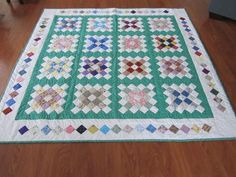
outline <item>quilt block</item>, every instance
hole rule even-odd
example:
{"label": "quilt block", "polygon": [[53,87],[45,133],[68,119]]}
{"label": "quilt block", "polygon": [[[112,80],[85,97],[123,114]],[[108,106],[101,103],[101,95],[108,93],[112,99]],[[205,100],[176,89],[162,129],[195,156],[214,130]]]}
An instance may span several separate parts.
{"label": "quilt block", "polygon": [[45,9],[37,24],[30,40],[22,54],[1,100],[0,109],[0,142],[34,142],[111,141],[177,141],[227,139],[232,139],[236,137],[236,122],[235,115],[209,58],[193,26],[186,13],[183,9]]}

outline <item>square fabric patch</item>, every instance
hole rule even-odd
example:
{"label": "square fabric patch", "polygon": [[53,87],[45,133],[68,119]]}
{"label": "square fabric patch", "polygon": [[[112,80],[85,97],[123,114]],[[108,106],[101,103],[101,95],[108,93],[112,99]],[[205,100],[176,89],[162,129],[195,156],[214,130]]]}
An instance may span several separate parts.
{"label": "square fabric patch", "polygon": [[111,36],[97,35],[86,35],[85,37],[85,41],[84,48],[83,52],[87,53],[92,52],[101,52],[99,53],[106,52],[111,52],[112,44]]}
{"label": "square fabric patch", "polygon": [[76,98],[73,102],[75,106],[71,111],[74,113],[78,113],[80,111],[85,112],[83,113],[92,112],[97,113],[101,111],[107,113],[111,111],[111,109],[109,106],[111,102],[112,101],[108,98],[111,94],[109,91],[109,90],[111,86],[107,84],[103,86],[97,84],[93,86],[88,84],[84,86],[83,86],[79,84],[76,87],[77,91],[75,94]]}
{"label": "square fabric patch", "polygon": [[110,79],[111,75],[110,76],[111,68],[111,57],[82,57],[81,60],[80,65],[78,78],[80,79],[84,77],[88,78],[89,79],[95,78],[99,79],[101,78]]}
{"label": "square fabric patch", "polygon": [[148,111],[150,111],[156,113],[158,110],[156,106],[157,100],[156,100],[152,97],[155,96],[155,92],[153,91],[154,87],[152,84],[145,86],[141,84],[136,86],[132,84],[127,86],[126,86],[122,84],[117,87],[121,90],[119,94],[119,95],[121,98],[119,102],[122,106],[119,110],[122,113],[129,111],[133,113],[140,111],[144,113],[145,113]]}
{"label": "square fabric patch", "polygon": [[119,35],[119,52],[126,52],[130,53],[133,52],[137,53],[142,52],[147,52],[146,45],[145,36],[143,35],[137,36],[139,35]]}
{"label": "square fabric patch", "polygon": [[148,62],[149,58],[147,57],[138,57],[134,58],[130,57],[125,58],[123,57],[119,57],[119,64],[120,68],[119,71],[120,73],[119,78],[122,79],[126,78],[133,79],[137,78],[141,79],[145,77],[149,79],[151,79],[152,78],[150,66],[151,64]]}
{"label": "square fabric patch", "polygon": [[120,32],[125,31],[139,31],[143,32],[144,31],[142,22],[142,18],[118,18],[119,24],[119,30]]}
{"label": "square fabric patch", "polygon": [[64,90],[68,88],[68,86],[69,85],[65,84],[61,86],[57,85],[53,85],[51,88],[49,85],[45,85],[44,87],[39,86],[41,85],[37,85],[34,87],[34,91],[31,95],[32,99],[28,102],[29,107],[26,111],[27,114],[30,114],[32,112],[36,112],[38,113],[45,112],[48,114],[49,114],[54,111],[57,113],[59,113],[63,111],[63,109],[62,107],[65,102],[64,98],[67,93],[67,92]]}
{"label": "square fabric patch", "polygon": [[46,9],[42,14],[28,43],[17,64],[0,103],[0,142],[4,143],[19,142],[66,142],[79,141],[179,141],[223,139],[234,139],[236,135],[236,122],[235,115],[208,56],[191,22],[183,9]]}

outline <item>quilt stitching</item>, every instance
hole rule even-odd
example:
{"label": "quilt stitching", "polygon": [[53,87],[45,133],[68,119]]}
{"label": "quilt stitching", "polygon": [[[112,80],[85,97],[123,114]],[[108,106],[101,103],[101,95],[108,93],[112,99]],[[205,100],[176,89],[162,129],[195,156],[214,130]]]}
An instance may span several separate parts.
{"label": "quilt stitching", "polygon": [[145,132],[153,134],[153,133],[158,134],[183,134],[187,135],[196,134],[201,134],[210,133],[212,130],[212,126],[207,124],[203,124],[195,125],[197,124],[187,125],[183,124],[177,125],[172,124],[172,125],[166,127],[165,125],[158,125],[160,126],[152,124],[145,125],[139,124],[131,126],[129,125],[120,125],[116,124],[111,126],[105,124],[101,126],[91,125],[86,127],[85,125],[81,125],[77,127],[72,127],[74,126],[70,125],[65,128],[59,127],[61,126],[56,126],[55,128],[51,127],[48,125],[46,125],[40,129],[39,126],[36,125],[32,127],[29,127],[25,125],[21,127],[17,130],[20,135],[25,135],[28,133],[35,136],[39,134],[42,134],[47,135],[50,133],[52,133],[56,135],[59,135],[63,133],[72,134],[77,133],[81,135],[84,134],[91,135],[95,135],[99,133],[104,134],[108,134],[112,133],[115,135],[119,135],[119,133],[124,133],[128,134],[135,133],[141,133]]}
{"label": "quilt stitching", "polygon": [[119,57],[119,65],[120,67],[119,71],[120,73],[119,78],[122,79],[127,78],[132,79],[136,78],[140,79],[145,78],[151,79],[152,78],[150,66],[151,64],[148,62],[149,58],[150,57],[134,57],[136,58],[129,57],[125,58],[121,57]]}
{"label": "quilt stitching", "polygon": [[[208,94],[201,91],[201,85],[193,80],[197,77],[193,69],[192,58],[186,54],[185,42],[179,33],[175,20],[172,16],[174,11],[165,9],[151,10],[121,10],[117,9],[111,10],[95,10],[57,10],[62,14],[66,15],[55,18],[53,22],[54,26],[49,34],[52,34],[43,49],[45,53],[38,65],[37,74],[33,74],[35,81],[30,93],[26,92],[30,97],[21,111],[26,113],[30,119],[35,115],[48,115],[49,119],[65,115],[69,112],[80,119],[91,119],[97,114],[98,118],[102,115],[114,115],[114,108],[116,108],[118,117],[123,114],[132,115],[139,117],[144,114],[151,115],[157,114],[176,115],[176,119],[185,118],[179,115],[198,115],[202,118],[210,118],[209,113],[205,114],[208,108],[203,94]],[[154,135],[166,134],[175,137],[180,137],[188,134],[190,139],[192,135],[215,133],[214,120],[210,121],[206,120],[199,123],[164,123],[156,124],[151,122],[121,123],[106,123],[107,119],[102,123],[73,123],[67,125],[46,123],[35,124],[34,120],[25,121],[25,126],[21,123],[17,124],[19,135],[45,137],[52,134],[64,137],[64,133],[73,135],[77,133],[80,137],[95,135],[111,135],[115,137],[124,133],[128,136],[132,134],[136,136],[139,133]],[[18,104],[18,98],[21,93],[29,68],[32,67],[31,61],[36,59],[37,49],[45,35],[44,31],[51,17],[42,19],[38,27],[39,32],[32,36],[31,45],[22,56],[21,65],[17,69],[17,73],[11,90],[7,92],[2,110],[3,115],[7,116],[14,111],[14,105]],[[226,111],[227,107],[214,75],[201,46],[187,19],[180,16],[179,20],[189,42],[192,46],[190,50],[194,53],[208,87],[216,108],[222,112]],[[117,23],[110,17],[113,13],[129,15],[117,18]],[[72,99],[73,104],[68,107],[66,99]],[[117,37],[112,35],[115,26],[117,30]],[[93,16],[90,14],[101,14],[103,17]],[[144,14],[149,16],[143,17],[137,14]],[[67,15],[67,11],[74,15]],[[75,85],[74,91],[70,87]],[[157,18],[156,12],[161,16]],[[117,69],[116,75],[113,69]],[[148,34],[144,33],[149,29]],[[81,17],[76,15],[83,14]],[[84,34],[80,33],[81,29]]]}
{"label": "quilt stitching", "polygon": [[88,84],[84,86],[80,84],[79,83],[76,87],[77,90],[75,94],[76,98],[73,102],[75,106],[72,110],[73,113],[77,113],[80,111],[87,113],[90,111],[97,113],[101,111],[107,113],[111,111],[111,109],[109,106],[111,103],[109,96],[112,94],[108,91],[111,87],[111,86],[107,84],[102,86],[98,84],[94,85],[95,86]]}
{"label": "quilt stitching", "polygon": [[125,31],[135,31],[133,32],[138,31],[142,32],[144,31],[143,27],[142,20],[141,18],[118,18],[119,28],[119,30],[120,32]]}
{"label": "quilt stitching", "polygon": [[40,71],[40,74],[36,77],[39,79],[45,78],[49,79],[53,78],[57,79],[57,80],[61,78],[65,78],[66,79],[70,77],[71,67],[73,65],[73,61],[74,57],[70,56],[71,57],[60,57],[62,58],[55,57],[51,58],[47,57],[43,58],[44,62],[41,64],[42,68],[38,71]]}
{"label": "quilt stitching", "polygon": [[148,18],[148,22],[151,30],[152,32],[157,31],[164,31],[166,32],[171,31],[175,31],[174,27],[172,23],[171,18]]}
{"label": "quilt stitching", "polygon": [[62,107],[65,102],[65,97],[67,94],[66,90],[68,87],[67,83],[59,86],[58,84],[52,86],[52,87],[48,85],[43,86],[37,85],[34,87],[34,91],[31,95],[32,99],[28,102],[29,108],[26,109],[26,113],[29,114],[34,111],[38,113],[40,113],[44,111],[48,114],[49,114],[54,111],[59,114],[60,113],[64,110],[63,109]]}
{"label": "quilt stitching", "polygon": [[110,35],[106,36],[102,35],[100,36],[96,35],[90,36],[92,35],[88,35],[85,37],[86,39],[83,52],[111,52],[112,44],[112,39],[111,41],[112,37]]}
{"label": "quilt stitching", "polygon": [[122,113],[129,111],[133,113],[140,111],[144,113],[145,113],[148,111],[150,111],[155,113],[159,110],[158,109],[156,106],[157,100],[156,101],[153,97],[155,96],[154,87],[152,84],[147,84],[149,85],[145,86],[142,84],[136,86],[132,84],[128,86],[122,84],[117,87],[122,91],[118,94],[121,98],[122,99],[118,102],[120,103],[122,107],[118,110]]}
{"label": "quilt stitching", "polygon": [[176,77],[177,77],[181,78],[186,77],[190,79],[193,76],[189,73],[190,69],[188,67],[188,63],[186,62],[186,58],[182,56],[180,57],[173,56],[173,57],[166,56],[164,57],[157,57],[158,63],[159,67],[160,66],[158,70],[161,72],[161,77],[164,78],[168,77],[172,79]]}
{"label": "quilt stitching", "polygon": [[60,17],[59,19],[58,17],[57,23],[54,30],[57,32],[60,31],[64,32],[68,31],[70,32],[75,31],[79,31],[81,26],[81,22],[82,18],[78,17],[78,18],[71,17],[73,18],[64,18]]}
{"label": "quilt stitching", "polygon": [[107,31],[111,32],[112,30],[112,18],[88,18],[87,32],[88,31],[92,31],[96,32],[100,31],[103,32]]}
{"label": "quilt stitching", "polygon": [[221,97],[219,93],[220,93],[216,87],[216,85],[215,81],[211,75],[211,71],[208,68],[208,66],[201,57],[202,57],[202,53],[199,46],[198,45],[196,41],[196,39],[192,32],[192,31],[189,26],[187,20],[183,17],[178,18],[180,19],[182,26],[186,32],[186,33],[189,37],[187,38],[189,39],[192,46],[192,48],[195,54],[199,60],[201,68],[202,66],[202,71],[205,75],[205,78],[208,83],[208,86],[211,88],[210,93],[214,96],[213,100],[215,101],[218,106],[217,107],[220,111],[224,112],[226,109],[225,105],[224,107],[224,102],[222,97]]}
{"label": "quilt stitching", "polygon": [[119,52],[137,52],[135,53],[142,52],[147,52],[145,37],[144,35],[139,36],[137,35],[132,36],[128,35],[124,36],[119,36]]}
{"label": "quilt stitching", "polygon": [[98,79],[103,78],[108,79],[112,76],[110,75],[111,69],[110,70],[111,65],[111,57],[82,57],[81,59],[79,72],[81,73],[78,76],[79,80],[80,79],[84,77],[85,77],[89,79],[94,78]]}
{"label": "quilt stitching", "polygon": [[196,87],[194,84],[187,85],[183,84],[179,85],[174,84],[170,85],[164,84],[161,86],[165,89],[164,93],[167,97],[166,102],[168,105],[167,110],[170,112],[176,111],[182,113],[185,111],[191,112],[191,113],[195,111],[203,112],[204,110],[205,109],[201,106],[201,102],[202,102],[198,97],[198,93],[195,91]]}
{"label": "quilt stitching", "polygon": [[77,35],[58,35],[54,34],[52,37],[51,41],[50,39],[50,44],[49,44],[47,52],[62,52],[60,51],[65,52],[75,52],[76,50],[78,40],[79,36]]}
{"label": "quilt stitching", "polygon": [[179,51],[177,52],[182,52],[182,49],[177,35],[169,36],[171,35],[161,35],[155,36],[157,35],[152,35],[153,41],[153,46],[155,47],[155,51],[158,52],[160,51],[165,52],[169,51],[172,52]]}
{"label": "quilt stitching", "polygon": [[31,51],[34,51],[36,47],[40,44],[42,40],[42,36],[48,24],[49,18],[44,18],[40,24],[39,27],[40,30],[37,32],[35,36],[33,36],[33,41],[30,49],[25,53],[27,54],[23,56],[23,61],[21,66],[19,70],[18,69],[18,74],[16,77],[16,79],[7,99],[3,108],[2,112],[6,115],[12,112],[13,111],[13,107],[16,102],[17,96],[19,95],[18,91],[22,88],[22,85],[21,85],[24,80],[24,75],[26,75],[29,67],[29,65],[25,65],[30,63],[34,57],[35,53]]}

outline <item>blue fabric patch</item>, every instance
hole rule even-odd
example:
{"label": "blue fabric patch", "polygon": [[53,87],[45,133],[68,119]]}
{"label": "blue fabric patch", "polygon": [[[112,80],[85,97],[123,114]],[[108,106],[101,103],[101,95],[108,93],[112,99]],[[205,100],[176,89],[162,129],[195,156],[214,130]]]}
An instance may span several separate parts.
{"label": "blue fabric patch", "polygon": [[25,58],[27,59],[23,60],[27,63],[31,61],[33,59],[29,58]]}
{"label": "blue fabric patch", "polygon": [[23,127],[19,129],[20,134],[22,135],[28,131],[29,129],[25,126],[23,126]]}
{"label": "blue fabric patch", "polygon": [[196,46],[194,46],[193,48],[194,50],[198,50],[200,49]]}
{"label": "blue fabric patch", "polygon": [[50,133],[51,129],[48,125],[47,125],[40,130],[46,135]]}
{"label": "blue fabric patch", "polygon": [[102,133],[107,134],[110,130],[111,129],[107,126],[105,125],[101,127],[100,130]]}
{"label": "blue fabric patch", "polygon": [[16,90],[22,87],[18,82],[16,85],[14,85],[13,89]]}
{"label": "blue fabric patch", "polygon": [[21,70],[19,73],[21,75],[23,75],[27,72],[25,70]]}
{"label": "blue fabric patch", "polygon": [[5,103],[9,106],[10,106],[16,103],[14,99],[10,99]]}
{"label": "blue fabric patch", "polygon": [[184,90],[182,93],[182,95],[184,95],[186,97],[190,96],[189,95],[189,93],[188,92]]}
{"label": "blue fabric patch", "polygon": [[190,105],[192,102],[190,99],[186,98],[184,101],[188,104]]}
{"label": "blue fabric patch", "polygon": [[178,98],[177,98],[173,101],[178,105],[180,105],[182,102],[183,101]]}
{"label": "blue fabric patch", "polygon": [[146,129],[150,132],[152,133],[156,131],[156,129],[151,123]]}
{"label": "blue fabric patch", "polygon": [[175,90],[174,90],[172,94],[177,97],[181,94],[177,91]]}

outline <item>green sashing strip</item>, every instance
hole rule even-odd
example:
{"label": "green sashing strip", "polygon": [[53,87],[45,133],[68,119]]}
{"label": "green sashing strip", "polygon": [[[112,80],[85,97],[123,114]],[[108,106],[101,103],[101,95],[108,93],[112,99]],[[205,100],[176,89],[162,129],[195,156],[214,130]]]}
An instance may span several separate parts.
{"label": "green sashing strip", "polygon": [[[55,16],[51,27],[32,74],[32,76],[25,94],[24,98],[18,111],[16,119],[95,119],[130,119],[171,118],[177,119],[186,118],[211,118],[213,115],[204,92],[194,65],[174,16],[141,16],[144,28],[144,32],[119,32],[117,29],[118,22],[117,20],[119,16],[116,15],[112,16],[98,16],[101,17],[113,17],[113,32],[86,32],[87,19],[95,16],[67,16],[70,17],[82,17],[81,30],[78,32],[55,32],[54,30],[57,20],[61,16]],[[126,85],[131,84],[137,85],[141,84],[145,85],[152,83],[156,88],[156,96],[153,98],[157,100],[156,106],[158,109],[158,113],[153,113],[149,111],[146,113],[132,113],[129,111],[123,114],[118,111],[121,107],[118,102],[121,98],[118,94],[120,90],[116,87],[120,84]],[[108,113],[101,112],[97,113],[90,112],[86,113],[80,112],[74,115],[71,111],[75,106],[73,102],[75,98],[74,94],[76,90],[75,86],[79,83],[83,85],[89,84],[94,85],[98,83],[102,85],[107,84],[112,85],[110,90],[111,94],[109,98],[111,101],[110,107],[112,111]],[[64,111],[59,114],[53,112],[48,115],[46,112],[37,113],[33,112],[28,115],[24,112],[29,107],[28,103],[31,99],[30,95],[34,91],[33,87],[38,84],[42,86],[47,84],[51,86],[55,84],[61,85],[66,84],[69,86],[66,90],[67,94],[64,98],[66,102],[63,106]],[[165,83],[169,85],[174,83],[178,85],[182,83],[188,85],[192,83],[197,86],[195,90],[199,93],[198,98],[202,101],[201,105],[205,110],[202,114],[196,111],[192,113],[185,111],[182,114],[177,112],[170,113],[166,109],[168,105],[165,101],[167,97],[163,94],[164,90],[161,86]],[[151,69],[152,79],[143,78],[140,80],[136,78],[130,80],[126,78],[121,81],[118,76],[119,72],[118,71],[119,67],[118,60],[118,56],[142,57],[147,56],[151,65]],[[103,78],[98,79],[94,78],[90,79],[85,78],[79,79],[77,78],[80,59],[82,56],[91,57],[91,56],[98,57],[106,57],[110,56],[112,58],[111,65],[111,78],[107,80]],[[40,72],[41,65],[45,56],[51,57],[74,56],[71,75],[68,79],[60,78],[59,80],[53,79],[49,80],[45,78],[40,80],[36,77]],[[186,57],[186,61],[190,69],[191,79],[185,78],[180,79],[176,77],[174,79],[166,78],[164,79],[159,76],[160,72],[158,71],[157,56],[175,56],[179,57],[182,56]],[[56,52],[47,53],[46,51],[50,42],[51,37],[53,34],[62,35],[72,35],[79,34],[79,40],[76,52],[54,53]],[[93,52],[82,53],[85,35],[112,35],[112,52],[106,52],[102,53],[98,52],[92,53]],[[144,53],[144,52],[137,53],[133,52],[129,53],[125,52],[120,53],[118,49],[118,35],[144,35],[148,51]],[[154,50],[151,35],[177,35],[181,44],[182,52],[154,52]],[[156,17],[171,18],[176,32],[150,32],[147,20],[148,17],[154,18]],[[131,17],[133,18],[133,16],[122,16],[122,18]]]}

